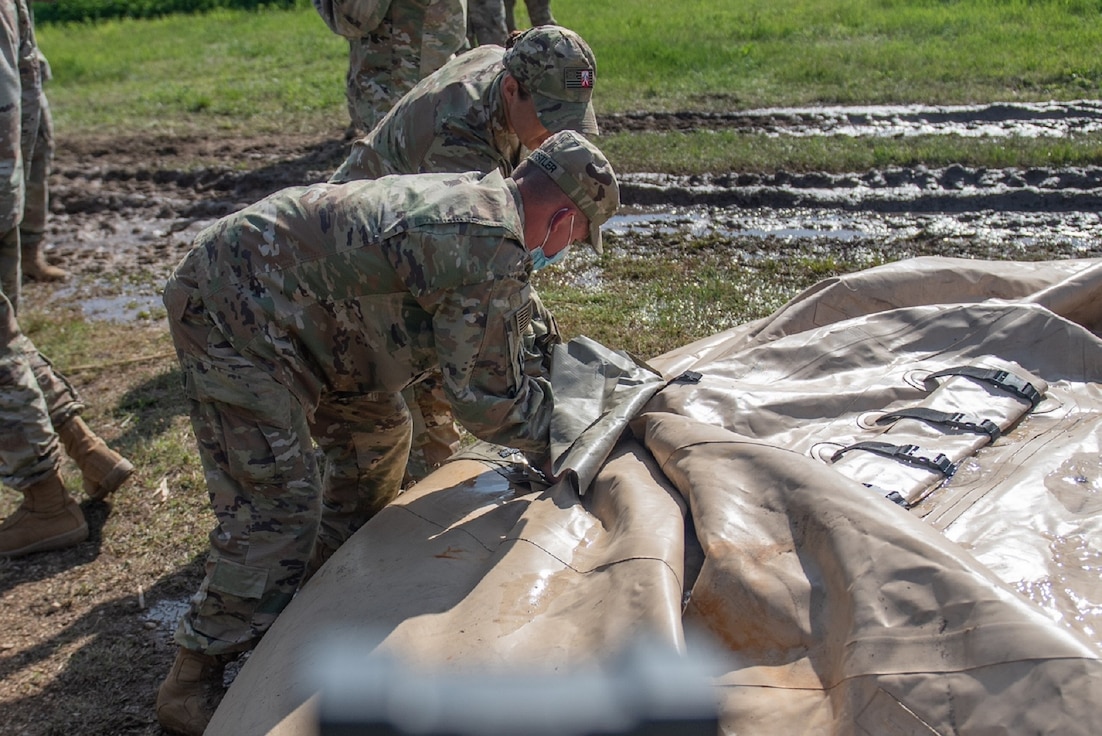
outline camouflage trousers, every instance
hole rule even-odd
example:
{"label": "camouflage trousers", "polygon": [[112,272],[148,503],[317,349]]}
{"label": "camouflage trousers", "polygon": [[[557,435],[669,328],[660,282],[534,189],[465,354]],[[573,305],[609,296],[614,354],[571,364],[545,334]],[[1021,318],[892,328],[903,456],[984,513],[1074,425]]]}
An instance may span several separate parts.
{"label": "camouflage trousers", "polygon": [[351,122],[361,131],[368,132],[383,118],[393,105],[422,79],[441,67],[463,46],[466,36],[467,0],[393,0],[382,22],[367,37],[349,40],[349,68],[346,83],[346,91]]}
{"label": "camouflage trousers", "polygon": [[25,183],[25,197],[23,219],[19,227],[22,246],[31,246],[40,242],[43,238],[47,222],[49,202],[48,179],[55,150],[52,120],[46,96],[41,95],[41,114],[34,151]]}
{"label": "camouflage trousers", "polygon": [[19,329],[11,302],[0,292],[0,428],[0,482],[20,491],[34,484],[56,469],[61,461],[58,438],[54,428],[80,414],[84,407],[75,391]]}
{"label": "camouflage trousers", "polygon": [[[557,25],[557,21],[553,18],[550,8],[550,0],[525,0],[525,5],[528,13],[531,26],[550,25]],[[516,0],[504,0],[506,23],[507,30],[511,33],[517,29],[514,12]]]}
{"label": "camouflage trousers", "polygon": [[460,429],[454,418],[450,404],[443,390],[443,377],[437,370],[420,382],[406,389],[402,394],[412,417],[412,444],[403,485],[423,479],[459,450],[461,440]]}
{"label": "camouflage trousers", "polygon": [[504,46],[508,35],[506,26],[505,11],[503,0],[469,0],[468,9],[468,44],[471,48],[481,45],[495,45]]}
{"label": "camouflage trousers", "polygon": [[[307,574],[327,559],[348,537],[398,494],[409,450],[411,421],[400,393],[325,395],[311,417],[296,395],[235,350],[207,319],[193,298],[182,318],[169,320],[184,378],[184,386],[216,525],[209,536],[211,547],[204,579],[175,633],[179,645],[213,655],[250,650],[289,602]],[[173,286],[166,288],[166,305]]]}

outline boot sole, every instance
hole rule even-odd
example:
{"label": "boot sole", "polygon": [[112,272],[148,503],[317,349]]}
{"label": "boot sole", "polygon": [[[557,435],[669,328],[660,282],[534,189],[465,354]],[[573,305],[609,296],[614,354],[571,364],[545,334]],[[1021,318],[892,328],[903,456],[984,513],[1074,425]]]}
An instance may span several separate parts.
{"label": "boot sole", "polygon": [[99,501],[104,499],[119,488],[134,472],[134,467],[129,461],[124,459],[113,468],[98,485],[90,489],[85,488],[85,492],[92,500]]}
{"label": "boot sole", "polygon": [[0,551],[0,558],[9,558],[21,556],[37,552],[49,551],[73,546],[86,540],[90,534],[86,523],[81,526],[66,533],[45,539],[39,540],[16,550]]}

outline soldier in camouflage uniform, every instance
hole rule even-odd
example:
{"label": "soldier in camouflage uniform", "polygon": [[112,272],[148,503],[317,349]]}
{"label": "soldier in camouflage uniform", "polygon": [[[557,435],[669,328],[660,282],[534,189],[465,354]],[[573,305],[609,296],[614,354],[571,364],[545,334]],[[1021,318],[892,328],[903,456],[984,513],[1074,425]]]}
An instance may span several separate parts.
{"label": "soldier in camouflage uniform", "polygon": [[599,133],[592,101],[596,80],[596,60],[589,46],[574,32],[556,25],[530,29],[512,39],[509,49],[496,46],[479,47],[456,58],[425,79],[399,101],[377,127],[353,143],[351,152],[329,181],[339,183],[394,174],[498,170],[507,177],[528,151],[538,147],[551,133],[573,129],[591,137]]}
{"label": "soldier in camouflage uniform", "polygon": [[[510,40],[510,47],[484,46],[461,55],[415,86],[369,134],[354,143],[350,155],[329,181],[337,183],[396,174],[479,171],[486,173],[497,170],[507,177],[529,150],[537,148],[551,133],[571,129],[593,136],[599,132],[591,100],[596,76],[594,55],[583,39],[568,29],[550,26],[530,30]],[[406,482],[423,478],[458,449],[461,440],[437,375],[405,391],[416,426]],[[527,341],[558,342],[558,331],[553,318],[534,294],[533,331]]]}
{"label": "soldier in camouflage uniform", "polygon": [[78,417],[84,406],[65,378],[58,374],[20,330],[16,318],[21,282],[19,226],[24,208],[26,164],[32,157],[40,112],[41,78],[32,22],[25,0],[0,4],[0,287],[0,481],[24,494],[22,505],[0,525],[0,557],[9,557],[70,546],[85,540],[89,531],[81,508],[67,491],[58,472],[60,462],[59,439],[82,472],[86,493],[99,500],[120,486],[134,470],[130,463],[109,449]]}
{"label": "soldier in camouflage uniform", "polygon": [[[550,0],[524,0],[532,27],[543,25],[556,25],[557,23],[550,10]],[[514,11],[516,0],[504,0],[505,17],[507,30],[511,33],[517,30]]]}
{"label": "soldier in camouflage uniform", "polygon": [[[176,632],[180,652],[157,697],[160,724],[174,733],[201,734],[220,696],[225,662],[254,646],[308,575],[373,514],[397,495],[410,443],[410,418],[400,391],[439,367],[455,416],[477,437],[520,449],[543,468],[549,461],[549,425],[553,399],[548,379],[525,372],[522,337],[530,317],[530,271],[562,258],[575,238],[600,247],[600,226],[618,209],[618,184],[606,158],[585,138],[568,130],[551,138],[507,179],[500,172],[416,175],[286,189],[206,228],[168,282],[163,296],[192,411],[192,419],[217,522],[205,579]],[[311,441],[316,442],[326,461],[320,477]]]}
{"label": "soldier in camouflage uniform", "polygon": [[346,92],[352,127],[362,131],[371,130],[393,105],[420,80],[442,66],[465,44],[467,23],[467,0],[313,0],[315,7],[331,30],[349,40],[349,66]]}

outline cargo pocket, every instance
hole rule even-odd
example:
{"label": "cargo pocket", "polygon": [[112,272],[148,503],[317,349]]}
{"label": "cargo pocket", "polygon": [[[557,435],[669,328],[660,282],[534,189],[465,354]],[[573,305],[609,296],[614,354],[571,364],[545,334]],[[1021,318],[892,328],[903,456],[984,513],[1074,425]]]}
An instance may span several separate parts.
{"label": "cargo pocket", "polygon": [[902,506],[914,506],[953,475],[960,464],[984,446],[995,441],[1037,407],[1047,391],[1047,384],[1018,366],[990,361],[988,365],[951,365],[912,373],[929,393],[923,400],[877,412],[866,413],[857,419],[861,429],[854,441],[843,445],[823,443],[812,452],[842,474],[861,483]]}
{"label": "cargo pocket", "polygon": [[206,590],[200,592],[201,601],[197,609],[197,617],[193,623],[195,631],[214,640],[233,644],[246,642],[255,637],[252,626],[256,612],[267,588],[269,573],[267,569],[245,565],[221,557],[215,561],[206,584]]}

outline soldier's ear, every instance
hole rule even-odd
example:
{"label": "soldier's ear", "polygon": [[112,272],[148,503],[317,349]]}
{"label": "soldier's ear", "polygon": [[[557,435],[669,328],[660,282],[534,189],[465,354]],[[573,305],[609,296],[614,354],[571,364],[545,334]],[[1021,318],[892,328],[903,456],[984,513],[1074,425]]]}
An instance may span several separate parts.
{"label": "soldier's ear", "polygon": [[506,99],[512,99],[517,96],[519,88],[519,84],[515,78],[508,72],[506,72],[502,81],[502,92]]}

